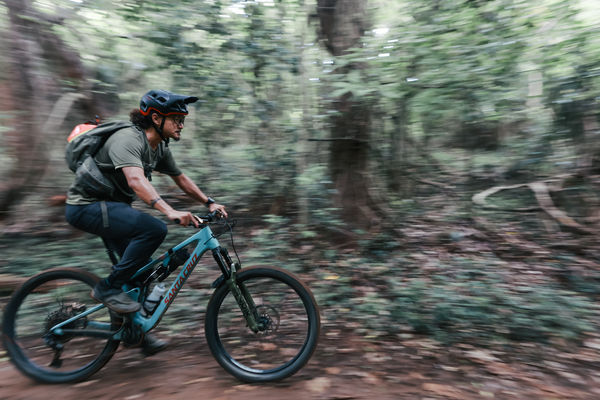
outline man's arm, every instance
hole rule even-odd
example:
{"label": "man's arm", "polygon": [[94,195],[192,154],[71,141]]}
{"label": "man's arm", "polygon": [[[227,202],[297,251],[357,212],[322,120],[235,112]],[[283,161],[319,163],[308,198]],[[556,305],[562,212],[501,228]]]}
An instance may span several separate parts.
{"label": "man's arm", "polygon": [[178,220],[181,225],[186,226],[192,223],[197,227],[199,226],[195,217],[189,212],[183,212],[174,210],[169,204],[160,197],[155,189],[145,176],[142,168],[138,167],[123,167],[122,170],[129,186],[141,200],[162,212],[171,220]]}
{"label": "man's arm", "polygon": [[[192,198],[204,204],[208,202],[209,198],[188,176],[183,173],[176,176],[171,176],[174,182],[187,194]],[[224,205],[213,203],[208,205],[210,212],[217,211],[221,213],[225,217],[227,217],[227,213]]]}

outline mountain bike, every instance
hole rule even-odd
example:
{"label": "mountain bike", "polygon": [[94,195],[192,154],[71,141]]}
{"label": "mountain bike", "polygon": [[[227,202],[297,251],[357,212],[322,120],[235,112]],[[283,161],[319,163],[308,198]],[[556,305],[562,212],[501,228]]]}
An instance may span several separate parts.
{"label": "mountain bike", "polygon": [[[206,308],[204,332],[207,344],[216,361],[230,374],[243,382],[265,382],[281,380],[297,372],[308,362],[317,345],[320,328],[320,315],[318,306],[309,288],[290,272],[277,267],[242,267],[234,242],[233,227],[235,223],[210,214],[201,218],[202,222],[198,231],[137,271],[123,288],[133,299],[145,305],[153,286],[158,285],[181,266],[180,270],[154,309],[142,308],[139,312],[123,315],[115,313],[90,298],[90,291],[100,278],[91,272],[77,268],[56,268],[43,271],[32,277],[15,290],[6,307],[2,323],[2,341],[11,360],[21,372],[37,381],[48,383],[64,383],[84,380],[99,370],[112,358],[121,342],[129,346],[141,343],[145,333],[155,328],[186,282],[203,254],[210,249],[221,274],[211,285],[214,290]],[[230,235],[236,262],[233,261],[227,249],[219,244],[218,237],[226,233]],[[216,235],[210,227],[215,224],[220,224],[222,232]],[[114,262],[115,256],[109,252]]]}

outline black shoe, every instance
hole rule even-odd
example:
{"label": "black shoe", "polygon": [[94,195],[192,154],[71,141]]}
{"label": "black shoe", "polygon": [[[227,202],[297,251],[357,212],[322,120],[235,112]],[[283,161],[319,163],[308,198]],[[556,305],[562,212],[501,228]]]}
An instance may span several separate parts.
{"label": "black shoe", "polygon": [[92,290],[90,294],[93,299],[102,303],[111,310],[120,314],[125,314],[135,312],[141,308],[141,304],[135,301],[128,295],[119,289],[108,286],[105,280],[101,280]]}
{"label": "black shoe", "polygon": [[146,356],[150,356],[155,354],[163,350],[167,347],[168,343],[150,334],[146,334],[143,339],[141,345],[141,352]]}

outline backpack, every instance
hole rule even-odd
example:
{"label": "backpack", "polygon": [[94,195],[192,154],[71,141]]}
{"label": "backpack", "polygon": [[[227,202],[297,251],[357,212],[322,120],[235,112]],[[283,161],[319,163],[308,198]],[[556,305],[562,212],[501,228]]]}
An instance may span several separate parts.
{"label": "backpack", "polygon": [[111,135],[120,130],[125,128],[132,127],[130,122],[111,122],[100,124],[86,123],[77,125],[68,137],[65,153],[65,158],[69,169],[76,173],[76,183],[84,192],[93,197],[110,199],[114,195],[115,189],[111,181],[105,177],[96,163],[93,158],[102,146]]}
{"label": "backpack", "polygon": [[131,122],[116,121],[118,122],[109,122],[100,124],[86,123],[77,125],[70,134],[67,140],[67,144],[65,152],[65,157],[68,167],[72,172],[76,172],[88,156],[94,157],[98,151],[110,136],[119,130],[132,126]]}

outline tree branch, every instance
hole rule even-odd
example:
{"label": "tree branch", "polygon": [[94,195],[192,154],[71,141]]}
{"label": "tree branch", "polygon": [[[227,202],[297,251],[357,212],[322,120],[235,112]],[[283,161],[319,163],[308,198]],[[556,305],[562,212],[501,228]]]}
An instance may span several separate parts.
{"label": "tree branch", "polygon": [[[570,217],[563,211],[559,209],[555,206],[549,193],[549,189],[546,183],[542,181],[506,186],[498,186],[490,188],[482,192],[475,194],[472,198],[473,203],[488,209],[521,212],[529,212],[542,210],[562,225],[574,230],[582,234],[597,234],[597,232],[580,224]],[[485,202],[486,198],[491,195],[503,190],[509,190],[523,187],[527,187],[532,190],[539,205],[538,207],[507,209],[490,205]]]}

